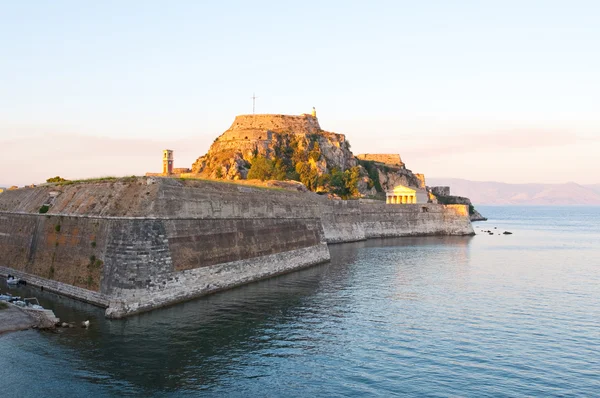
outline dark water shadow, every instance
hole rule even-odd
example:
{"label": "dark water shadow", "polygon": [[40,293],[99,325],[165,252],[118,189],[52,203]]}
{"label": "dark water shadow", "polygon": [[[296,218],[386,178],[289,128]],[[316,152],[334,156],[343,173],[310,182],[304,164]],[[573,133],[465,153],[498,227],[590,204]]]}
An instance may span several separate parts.
{"label": "dark water shadow", "polygon": [[302,322],[303,314],[310,313],[314,298],[325,288],[330,295],[345,286],[345,280],[350,278],[349,264],[355,263],[365,248],[446,245],[467,247],[470,237],[379,238],[378,239],[331,246],[332,261],[327,263],[176,305],[120,320],[106,320],[102,309],[31,287],[17,288],[12,294],[38,297],[42,305],[53,310],[64,321],[78,323],[86,319],[91,321],[90,329],[61,329],[54,333],[46,333],[42,336],[51,344],[57,344],[65,348],[81,373],[77,377],[85,378],[88,382],[108,385],[115,389],[116,382],[126,386],[119,392],[194,391],[216,385],[229,377],[240,368],[239,358],[253,352],[268,350],[271,343],[264,332],[286,324],[293,329],[295,322]]}

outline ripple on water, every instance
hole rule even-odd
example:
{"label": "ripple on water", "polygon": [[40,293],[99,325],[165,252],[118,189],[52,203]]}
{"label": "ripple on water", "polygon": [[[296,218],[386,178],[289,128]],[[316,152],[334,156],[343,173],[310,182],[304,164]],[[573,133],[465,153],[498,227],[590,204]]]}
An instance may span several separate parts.
{"label": "ripple on water", "polygon": [[510,236],[493,236],[387,239],[332,246],[330,263],[120,321],[105,320],[100,309],[32,290],[32,294],[53,307],[59,316],[72,321],[91,320],[91,329],[67,329],[55,334],[30,331],[0,337],[0,356],[8,366],[0,366],[4,396],[90,395],[293,396],[488,396],[599,396],[600,386],[600,292],[599,209],[569,210],[561,219],[555,209],[489,208],[485,213],[491,217],[485,229],[495,226],[515,232]]}

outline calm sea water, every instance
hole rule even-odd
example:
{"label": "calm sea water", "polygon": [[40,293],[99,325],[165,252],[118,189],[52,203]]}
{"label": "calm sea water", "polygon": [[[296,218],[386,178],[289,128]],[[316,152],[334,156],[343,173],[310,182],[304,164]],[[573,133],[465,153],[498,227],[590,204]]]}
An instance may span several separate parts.
{"label": "calm sea water", "polygon": [[[600,207],[480,207],[490,221],[476,224],[477,237],[386,239],[332,246],[332,262],[316,267],[120,321],[107,321],[100,309],[30,288],[20,293],[37,295],[65,321],[91,320],[91,329],[63,329],[56,333],[28,331],[0,336],[0,396],[13,397],[146,395],[151,396],[380,396],[399,395],[436,397],[459,396],[600,396]],[[492,229],[496,235],[481,234],[481,229]],[[514,235],[497,235],[507,229]]]}

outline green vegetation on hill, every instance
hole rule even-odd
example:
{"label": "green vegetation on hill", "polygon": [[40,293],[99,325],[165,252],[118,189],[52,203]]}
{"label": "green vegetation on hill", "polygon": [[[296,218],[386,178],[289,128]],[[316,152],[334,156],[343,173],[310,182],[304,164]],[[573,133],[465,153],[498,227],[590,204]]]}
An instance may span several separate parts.
{"label": "green vegetation on hill", "polygon": [[374,187],[377,192],[384,192],[384,191],[380,183],[378,169],[374,161],[362,160],[358,160],[359,164],[364,167],[368,174],[371,181],[369,188]]}
{"label": "green vegetation on hill", "polygon": [[271,180],[282,180],[286,179],[287,169],[283,164],[280,159],[276,160],[273,160],[262,157],[256,157],[252,162],[248,174],[248,179]]}
{"label": "green vegetation on hill", "polygon": [[54,176],[56,177],[49,178],[45,181],[48,183],[54,183],[63,182],[67,181],[67,180],[59,176]]}
{"label": "green vegetation on hill", "polygon": [[[360,178],[360,167],[356,166],[342,172],[334,166],[329,171],[322,153],[318,134],[312,134],[305,137],[292,134],[276,134],[275,139],[275,144],[269,158],[258,155],[258,148],[254,152],[254,158],[250,161],[251,165],[247,175],[247,179],[272,180],[295,180],[301,182],[311,191],[332,193],[344,198],[359,196],[357,185]],[[318,162],[324,163],[319,167]]]}

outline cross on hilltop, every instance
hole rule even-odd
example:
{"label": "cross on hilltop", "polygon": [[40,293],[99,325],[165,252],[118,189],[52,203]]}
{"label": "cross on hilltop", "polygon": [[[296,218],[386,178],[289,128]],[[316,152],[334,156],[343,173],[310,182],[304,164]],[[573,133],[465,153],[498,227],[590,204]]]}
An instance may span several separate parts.
{"label": "cross on hilltop", "polygon": [[252,97],[251,97],[253,101],[253,116],[255,113],[255,101],[258,97],[255,96],[255,94],[254,92]]}

